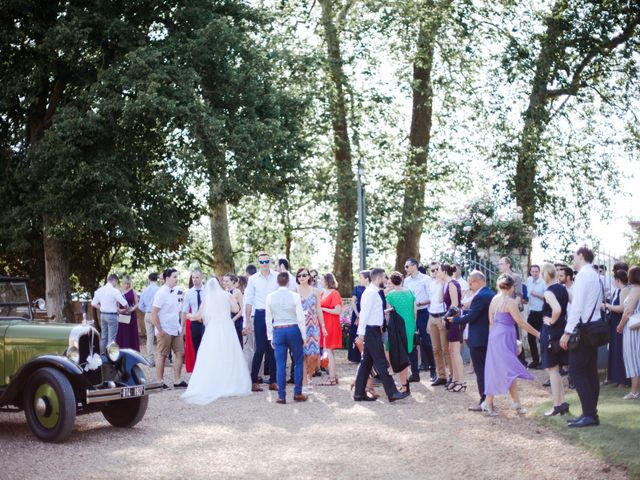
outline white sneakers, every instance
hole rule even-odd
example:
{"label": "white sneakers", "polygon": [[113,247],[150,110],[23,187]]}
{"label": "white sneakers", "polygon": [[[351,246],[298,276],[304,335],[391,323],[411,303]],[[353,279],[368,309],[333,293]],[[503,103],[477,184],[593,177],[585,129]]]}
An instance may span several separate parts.
{"label": "white sneakers", "polygon": [[623,399],[626,400],[636,400],[640,399],[640,392],[635,392],[637,393],[631,392],[630,392],[624,396]]}

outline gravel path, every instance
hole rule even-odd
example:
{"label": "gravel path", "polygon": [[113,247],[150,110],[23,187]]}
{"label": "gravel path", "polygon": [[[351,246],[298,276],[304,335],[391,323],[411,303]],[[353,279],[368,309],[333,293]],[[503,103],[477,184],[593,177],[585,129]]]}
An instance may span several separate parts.
{"label": "gravel path", "polygon": [[[465,393],[454,394],[430,387],[425,376],[420,384],[412,384],[412,397],[392,405],[385,401],[357,403],[351,401],[349,387],[356,369],[345,360],[345,352],[338,352],[340,385],[336,387],[318,387],[307,403],[275,404],[276,392],[265,392],[238,399],[223,399],[204,407],[186,405],[179,398],[181,391],[169,391],[152,396],[146,416],[132,431],[113,428],[98,414],[77,417],[75,433],[62,445],[48,444],[35,440],[25,422],[23,414],[0,413],[0,478],[14,479],[31,478],[167,478],[297,478],[301,479],[348,478],[453,478],[514,479],[603,478],[612,479],[627,478],[624,471],[606,464],[530,420],[517,417],[509,411],[510,401],[499,397],[496,406],[504,415],[494,419],[466,411],[467,406],[476,401],[477,393],[473,386]],[[536,382],[522,382],[524,406],[531,409],[548,397],[541,385],[543,372],[536,372]],[[470,385],[474,385],[473,375],[467,375]]]}

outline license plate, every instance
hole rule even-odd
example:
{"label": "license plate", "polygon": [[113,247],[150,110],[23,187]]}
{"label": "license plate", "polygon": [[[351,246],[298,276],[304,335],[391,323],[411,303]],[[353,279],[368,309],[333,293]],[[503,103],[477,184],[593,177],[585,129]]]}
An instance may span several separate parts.
{"label": "license plate", "polygon": [[136,397],[144,396],[145,390],[144,384],[140,386],[126,387],[122,388],[121,393],[121,398],[125,398]]}

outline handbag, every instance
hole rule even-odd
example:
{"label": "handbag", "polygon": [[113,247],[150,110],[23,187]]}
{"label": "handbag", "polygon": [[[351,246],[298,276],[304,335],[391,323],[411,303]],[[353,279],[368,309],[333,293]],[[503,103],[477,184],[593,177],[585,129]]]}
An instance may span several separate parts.
{"label": "handbag", "polygon": [[[590,321],[586,323],[582,323],[582,319],[580,319],[580,330],[582,330],[581,340],[590,347],[600,347],[610,342],[610,329],[608,323],[608,311],[605,310],[604,318],[602,317],[598,320],[595,321],[591,320],[595,312],[596,308],[600,302],[598,300],[590,317]],[[604,293],[604,289],[601,281],[600,280],[601,289],[602,287],[603,298],[605,298]]]}
{"label": "handbag", "polygon": [[118,317],[118,323],[127,324],[129,324],[131,320],[131,314],[119,314]]}

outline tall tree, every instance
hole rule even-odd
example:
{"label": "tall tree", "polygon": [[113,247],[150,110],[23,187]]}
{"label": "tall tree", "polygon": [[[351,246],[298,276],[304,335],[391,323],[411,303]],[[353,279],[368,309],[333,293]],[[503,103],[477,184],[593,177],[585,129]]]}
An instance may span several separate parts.
{"label": "tall tree", "polygon": [[[634,0],[610,2],[557,0],[544,19],[545,30],[538,39],[538,51],[532,64],[527,44],[510,49],[518,52],[524,69],[534,71],[531,80],[527,107],[523,114],[523,122],[516,153],[517,161],[509,182],[510,189],[523,213],[525,223],[533,228],[541,225],[541,213],[555,201],[550,191],[550,183],[554,177],[545,173],[549,168],[544,147],[545,134],[552,118],[566,106],[572,98],[578,102],[591,101],[593,93],[600,96],[600,89],[613,73],[621,73],[637,80],[638,76],[633,51],[637,52],[639,42],[640,4]],[[610,101],[605,93],[603,101]]]}
{"label": "tall tree", "polygon": [[348,82],[344,70],[341,48],[340,29],[349,10],[356,1],[318,0],[321,7],[321,22],[326,46],[327,58],[326,62],[329,81],[328,95],[333,135],[333,153],[336,170],[337,191],[336,195],[337,223],[335,231],[334,273],[339,284],[339,290],[343,296],[350,295],[353,287],[353,247],[355,236],[357,201],[357,190],[355,181],[347,115],[347,100]]}
{"label": "tall tree", "polygon": [[[39,237],[43,254],[48,314],[60,320],[68,316],[70,277],[75,260],[90,266],[79,254],[110,258],[119,247],[137,245],[140,251],[173,246],[186,238],[186,230],[191,218],[191,196],[176,171],[172,148],[179,141],[167,142],[168,135],[175,130],[173,106],[178,103],[172,83],[183,79],[180,68],[169,70],[157,48],[163,43],[163,34],[157,35],[181,3],[148,0],[134,4],[126,2],[97,3],[89,10],[82,1],[50,2],[36,6],[29,2],[9,2],[0,13],[0,50],[4,53],[0,66],[0,79],[6,87],[0,95],[0,138],[3,166],[11,187],[1,190],[7,207],[0,215],[0,242],[14,252],[21,236]],[[91,245],[104,248],[96,252]]]}
{"label": "tall tree", "polygon": [[[177,52],[196,73],[201,104],[188,127],[195,141],[192,168],[207,187],[206,200],[210,220],[215,269],[218,274],[235,270],[234,255],[229,226],[228,205],[235,205],[246,195],[282,195],[306,156],[306,141],[303,130],[309,100],[300,80],[308,73],[306,59],[294,55],[279,44],[272,30],[273,18],[268,12],[253,8],[240,1],[204,2],[190,11],[190,18],[197,18],[194,33],[187,38]],[[272,212],[261,212],[258,218],[244,218],[246,222],[260,221]]]}
{"label": "tall tree", "polygon": [[399,226],[395,265],[396,270],[401,271],[404,263],[408,257],[420,258],[420,239],[422,234],[425,214],[425,188],[428,181],[428,156],[431,137],[433,106],[433,92],[432,73],[437,37],[442,27],[443,20],[447,15],[452,3],[450,0],[423,0],[416,5],[416,17],[419,24],[416,51],[413,63],[413,75],[411,83],[412,95],[412,111],[409,138],[409,156],[405,166],[403,180],[404,189],[401,221]]}

